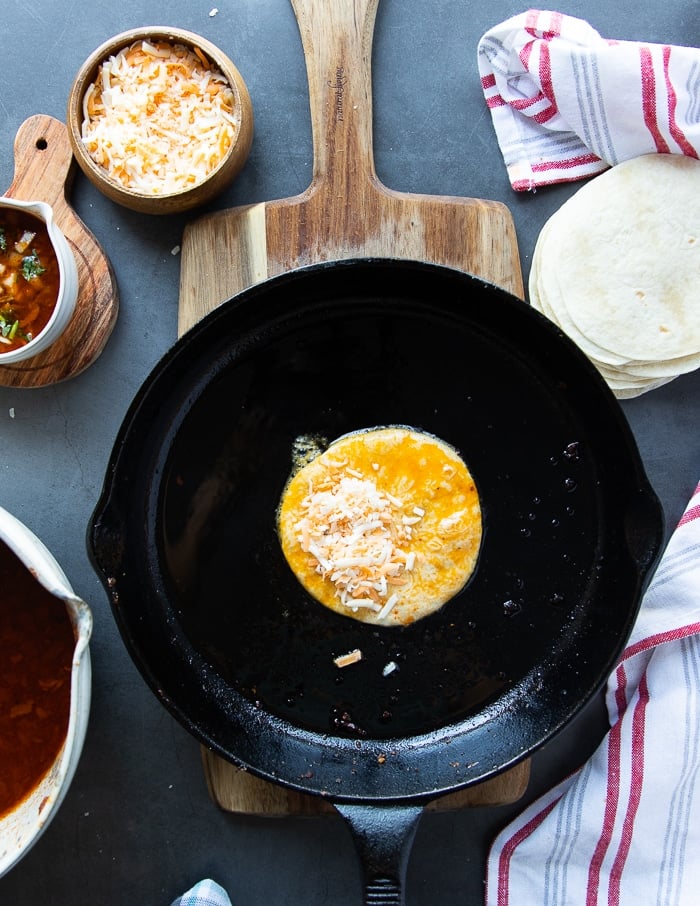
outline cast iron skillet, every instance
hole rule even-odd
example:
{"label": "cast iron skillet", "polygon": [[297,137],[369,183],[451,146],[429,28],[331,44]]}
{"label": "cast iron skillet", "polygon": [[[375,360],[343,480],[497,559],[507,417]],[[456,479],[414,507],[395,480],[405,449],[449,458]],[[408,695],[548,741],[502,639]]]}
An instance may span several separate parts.
{"label": "cast iron skillet", "polygon": [[[119,432],[87,538],[90,556],[103,582],[127,649],[158,698],[197,739],[225,758],[264,778],[329,798],[348,820],[365,863],[367,902],[402,903],[401,878],[423,801],[494,775],[522,759],[560,730],[601,687],[624,646],[664,533],[661,507],[646,479],[631,432],[615,399],[583,354],[543,316],[498,288],[451,268],[415,262],[363,259],[314,265],[263,282],[222,305],[176,343],[140,388]],[[292,465],[292,447],[297,437],[331,440],[349,431],[394,423],[431,432],[459,449],[475,478],[483,508],[484,538],[476,572],[466,588],[438,613],[405,629],[377,629],[336,614],[311,601],[290,571],[280,551],[275,529],[276,508]],[[362,662],[339,671],[332,658],[357,647],[363,652]]]}

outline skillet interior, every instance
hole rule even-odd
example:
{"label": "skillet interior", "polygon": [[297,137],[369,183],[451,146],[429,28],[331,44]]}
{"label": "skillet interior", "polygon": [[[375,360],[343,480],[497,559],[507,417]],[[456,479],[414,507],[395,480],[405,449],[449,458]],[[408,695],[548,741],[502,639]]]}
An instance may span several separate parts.
{"label": "skillet interior", "polygon": [[[634,443],[618,405],[585,357],[542,316],[508,294],[462,273],[433,265],[379,260],[331,263],[277,277],[224,304],[179,341],[142,388],[122,427],[89,538],[91,554],[110,592],[115,615],[130,652],[161,700],[194,734],[229,759],[284,782],[344,798],[417,795],[482,778],[513,763],[546,740],[576,713],[605,680],[633,623],[646,571],[658,553],[662,529],[659,505],[646,482]],[[275,511],[291,468],[292,442],[301,435],[332,440],[349,430],[400,423],[431,432],[459,449],[477,482],[483,510],[484,538],[476,572],[466,588],[438,613],[404,629],[380,629],[338,616],[310,599],[289,570],[276,540]],[[359,646],[363,662],[340,672],[332,658]],[[400,668],[385,677],[383,668],[392,661]]]}

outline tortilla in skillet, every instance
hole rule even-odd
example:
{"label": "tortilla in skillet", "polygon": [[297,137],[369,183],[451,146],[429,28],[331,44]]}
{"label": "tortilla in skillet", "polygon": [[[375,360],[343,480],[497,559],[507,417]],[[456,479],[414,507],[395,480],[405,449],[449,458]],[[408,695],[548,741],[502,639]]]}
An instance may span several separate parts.
{"label": "tortilla in skillet", "polygon": [[296,472],[285,487],[278,513],[278,532],[285,557],[296,576],[310,594],[328,608],[359,621],[386,626],[407,625],[436,611],[464,587],[476,565],[482,534],[481,511],[477,489],[467,467],[455,449],[434,436],[404,427],[388,427],[356,432],[340,438]]}

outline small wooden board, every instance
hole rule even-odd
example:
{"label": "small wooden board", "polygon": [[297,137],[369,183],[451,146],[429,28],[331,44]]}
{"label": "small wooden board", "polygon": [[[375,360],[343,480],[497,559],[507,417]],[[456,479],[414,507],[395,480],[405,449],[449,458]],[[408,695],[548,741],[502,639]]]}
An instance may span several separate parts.
{"label": "small wooden board", "polygon": [[0,367],[0,385],[16,387],[37,387],[58,383],[79,374],[95,361],[102,351],[111,333],[118,314],[118,294],[116,281],[109,260],[97,241],[69,204],[66,195],[72,179],[75,165],[66,127],[59,121],[47,115],[35,115],[26,120],[19,128],[14,144],[15,174],[5,196],[24,201],[44,201],[52,207],[56,224],[66,237],[76,259],[79,281],[79,294],[75,312],[63,335],[47,350],[26,361]]}
{"label": "small wooden board", "polygon": [[[223,301],[261,280],[297,267],[328,260],[372,256],[420,260],[448,265],[473,273],[523,297],[523,284],[513,220],[507,208],[496,201],[403,193],[386,188],[376,177],[372,148],[371,45],[378,0],[291,0],[301,32],[309,83],[314,158],[313,179],[307,190],[298,196],[215,212],[190,223],[183,232],[178,330],[183,333]],[[333,810],[324,800],[270,784],[235,768],[203,747],[204,770],[212,799],[225,810],[256,815],[314,815]],[[432,809],[456,809],[469,806],[506,804],[517,800],[524,793],[529,777],[529,761],[525,761],[495,778],[435,800]]]}
{"label": "small wooden board", "polygon": [[[202,746],[201,751],[205,778],[211,797],[225,811],[262,817],[308,816],[336,814],[334,807],[320,797],[298,792],[258,778],[230,764]],[[469,807],[497,806],[515,802],[524,794],[530,775],[530,761],[525,761],[494,778],[437,798],[427,804],[426,811],[453,811]]]}

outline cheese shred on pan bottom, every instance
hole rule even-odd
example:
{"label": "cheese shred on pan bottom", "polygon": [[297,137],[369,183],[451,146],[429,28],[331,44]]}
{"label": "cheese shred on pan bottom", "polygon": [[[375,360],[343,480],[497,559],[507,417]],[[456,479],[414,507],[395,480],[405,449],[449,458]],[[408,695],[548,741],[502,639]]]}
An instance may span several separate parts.
{"label": "cheese shred on pan bottom", "polygon": [[284,490],[278,511],[278,531],[285,558],[303,587],[324,606],[359,621],[386,626],[405,626],[436,611],[463,588],[475,569],[482,536],[481,510],[476,486],[466,465],[455,449],[432,435],[403,427],[385,427],[356,432],[343,436],[293,474]]}
{"label": "cheese shred on pan bottom", "polygon": [[89,154],[115,182],[146,195],[170,194],[196,185],[220,164],[233,142],[237,129],[234,113],[234,94],[224,75],[212,65],[201,51],[193,51],[180,44],[139,41],[101,63],[95,82],[88,87],[83,102],[82,140]]}

